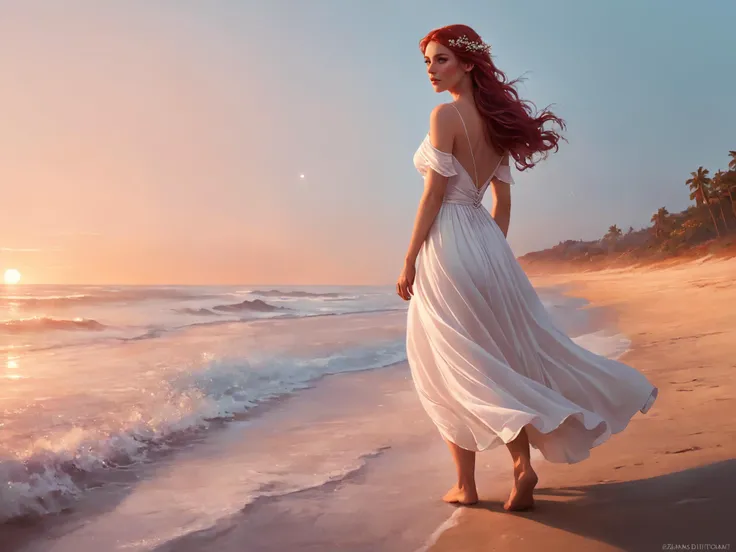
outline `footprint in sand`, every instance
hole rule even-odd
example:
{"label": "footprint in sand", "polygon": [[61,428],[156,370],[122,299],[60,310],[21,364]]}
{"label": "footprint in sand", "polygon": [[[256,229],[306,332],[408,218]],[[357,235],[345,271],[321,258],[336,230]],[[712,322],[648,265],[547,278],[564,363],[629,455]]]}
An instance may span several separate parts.
{"label": "footprint in sand", "polygon": [[669,383],[674,385],[691,383],[695,382],[702,381],[702,378],[692,378],[694,379],[683,381],[670,381]]}
{"label": "footprint in sand", "polygon": [[678,454],[693,451],[701,450],[701,447],[697,446],[693,446],[691,447],[674,451],[665,451],[665,454]]}
{"label": "footprint in sand", "polygon": [[[617,466],[613,466],[615,470],[627,467],[627,465],[621,465]],[[634,466],[641,466],[645,464],[642,462],[637,462],[632,465]]]}

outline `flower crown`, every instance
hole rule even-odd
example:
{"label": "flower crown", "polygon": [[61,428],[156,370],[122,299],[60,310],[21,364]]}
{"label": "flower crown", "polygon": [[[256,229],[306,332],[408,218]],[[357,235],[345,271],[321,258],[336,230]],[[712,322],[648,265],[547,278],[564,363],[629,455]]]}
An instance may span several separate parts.
{"label": "flower crown", "polygon": [[448,42],[450,46],[463,49],[472,52],[482,52],[490,55],[491,49],[489,45],[481,41],[470,41],[466,35],[463,35],[456,39],[450,39]]}

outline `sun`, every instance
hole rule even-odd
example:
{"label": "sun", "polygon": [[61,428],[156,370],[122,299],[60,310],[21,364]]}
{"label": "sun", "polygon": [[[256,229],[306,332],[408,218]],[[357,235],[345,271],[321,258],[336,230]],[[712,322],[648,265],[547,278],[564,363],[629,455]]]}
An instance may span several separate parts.
{"label": "sun", "polygon": [[21,273],[16,269],[10,269],[6,270],[4,274],[4,280],[5,284],[17,284],[21,279]]}

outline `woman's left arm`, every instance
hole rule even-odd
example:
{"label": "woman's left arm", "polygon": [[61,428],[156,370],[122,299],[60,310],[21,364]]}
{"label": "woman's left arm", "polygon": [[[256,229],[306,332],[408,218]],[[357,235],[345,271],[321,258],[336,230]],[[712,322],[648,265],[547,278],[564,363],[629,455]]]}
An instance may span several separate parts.
{"label": "woman's left arm", "polygon": [[[429,168],[426,173],[424,191],[420,200],[409,246],[405,258],[404,267],[397,283],[397,292],[404,300],[409,300],[413,292],[416,259],[441,207],[448,181],[448,177],[444,176]],[[446,153],[452,153],[454,138],[454,114],[448,112],[452,106],[444,104],[434,108],[430,116],[430,141],[435,148]]]}

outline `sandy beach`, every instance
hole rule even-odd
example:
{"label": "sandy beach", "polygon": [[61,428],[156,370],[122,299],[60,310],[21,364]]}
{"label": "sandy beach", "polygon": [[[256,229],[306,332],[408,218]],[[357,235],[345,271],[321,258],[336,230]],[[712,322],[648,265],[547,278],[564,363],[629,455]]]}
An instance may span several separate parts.
{"label": "sandy beach", "polygon": [[644,372],[659,389],[659,398],[649,414],[635,416],[627,428],[593,451],[589,460],[573,465],[536,462],[541,481],[537,489],[535,511],[510,515],[500,508],[509,491],[509,481],[479,477],[480,505],[460,510],[453,518],[454,525],[439,536],[433,552],[497,550],[530,551],[582,550],[589,551],[701,550],[734,549],[736,541],[731,502],[736,491],[736,405],[733,392],[736,375],[736,260],[707,259],[663,268],[636,268],[532,278],[536,286],[565,285],[569,294],[585,297],[594,306],[610,307],[620,330],[632,339],[632,348],[620,359]]}

